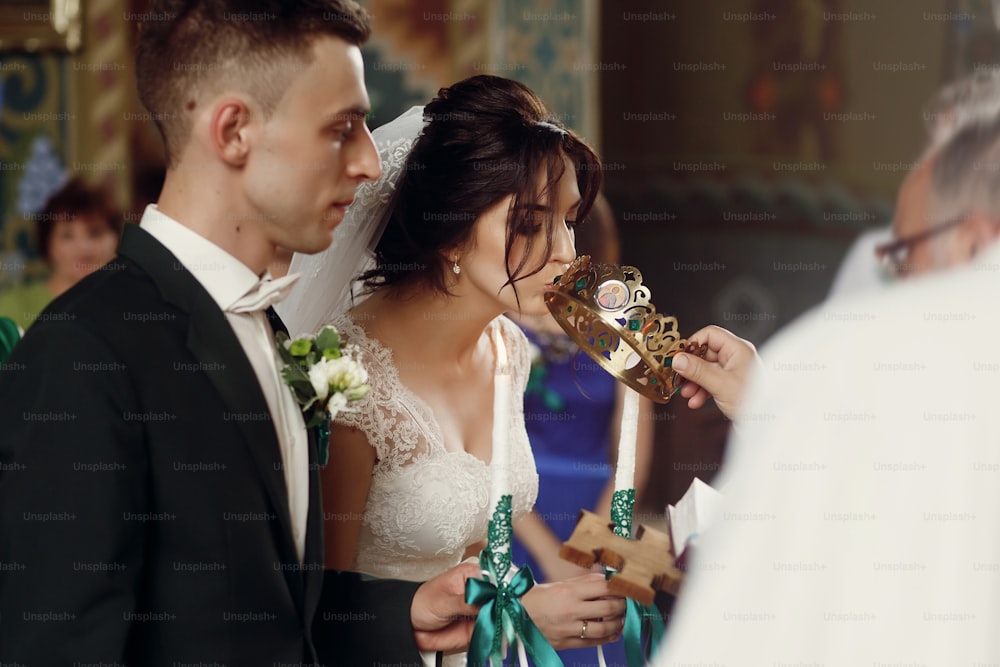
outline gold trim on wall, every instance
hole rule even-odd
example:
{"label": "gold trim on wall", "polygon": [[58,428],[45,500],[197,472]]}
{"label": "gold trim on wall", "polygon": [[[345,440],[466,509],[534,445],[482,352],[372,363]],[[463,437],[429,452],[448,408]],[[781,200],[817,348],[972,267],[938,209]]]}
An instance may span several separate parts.
{"label": "gold trim on wall", "polygon": [[82,46],[82,8],[83,0],[6,0],[0,8],[0,51],[39,52],[49,51],[64,52],[76,52]]}

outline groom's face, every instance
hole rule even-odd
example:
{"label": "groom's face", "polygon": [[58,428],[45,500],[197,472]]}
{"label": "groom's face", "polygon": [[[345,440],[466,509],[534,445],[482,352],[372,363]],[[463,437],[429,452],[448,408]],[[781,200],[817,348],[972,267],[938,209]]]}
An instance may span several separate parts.
{"label": "groom's face", "polygon": [[293,79],[271,117],[257,125],[244,175],[245,193],[256,214],[263,233],[269,240],[297,252],[314,253],[330,246],[336,226],[343,220],[345,210],[354,198],[356,189],[362,182],[377,179],[380,174],[378,154],[364,119],[369,109],[369,99],[364,85],[361,53],[357,47],[337,38],[323,37],[316,40],[312,47],[313,61],[291,71]]}

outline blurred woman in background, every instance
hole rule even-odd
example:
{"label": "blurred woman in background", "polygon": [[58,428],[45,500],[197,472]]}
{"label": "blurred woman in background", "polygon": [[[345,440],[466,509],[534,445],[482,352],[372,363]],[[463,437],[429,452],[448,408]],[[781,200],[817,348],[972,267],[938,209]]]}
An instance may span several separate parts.
{"label": "blurred woman in background", "polygon": [[36,238],[37,250],[49,266],[50,272],[46,280],[27,283],[0,294],[0,316],[7,316],[23,328],[30,326],[49,303],[79,281],[114,258],[124,219],[106,190],[89,185],[78,177],[70,180],[49,199],[41,212],[36,215]]}

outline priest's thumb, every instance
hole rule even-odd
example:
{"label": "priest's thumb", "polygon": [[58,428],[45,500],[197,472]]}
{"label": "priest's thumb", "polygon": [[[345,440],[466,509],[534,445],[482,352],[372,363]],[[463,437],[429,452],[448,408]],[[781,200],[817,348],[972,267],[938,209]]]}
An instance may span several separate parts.
{"label": "priest's thumb", "polygon": [[[703,388],[712,394],[722,380],[717,375],[717,369],[711,364],[696,356],[685,353],[679,353],[672,358],[672,368],[684,379]],[[685,392],[684,396],[690,398],[689,394]]]}
{"label": "priest's thumb", "polygon": [[687,354],[679,353],[672,358],[672,368],[679,373],[683,375],[688,368],[690,364]]}

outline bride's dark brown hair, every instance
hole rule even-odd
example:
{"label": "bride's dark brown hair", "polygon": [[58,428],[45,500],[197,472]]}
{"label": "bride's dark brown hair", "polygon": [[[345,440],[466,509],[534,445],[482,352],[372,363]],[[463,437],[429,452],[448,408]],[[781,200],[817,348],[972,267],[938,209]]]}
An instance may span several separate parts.
{"label": "bride's dark brown hair", "polygon": [[[564,157],[574,164],[581,200],[577,216],[581,221],[589,214],[602,180],[600,161],[592,149],[550,113],[536,95],[522,83],[499,77],[483,75],[472,77],[443,89],[424,109],[425,127],[412,149],[390,206],[385,230],[376,248],[376,267],[361,276],[369,288],[422,282],[427,286],[447,294],[447,250],[468,245],[478,217],[509,195],[513,195],[508,218],[505,249],[508,285],[543,270],[552,251],[556,223],[554,189],[566,168]],[[533,233],[539,222],[539,210],[544,211],[544,261],[534,268],[525,266],[540,235]],[[517,267],[510,267],[511,248],[519,234],[525,241],[525,250]]]}

